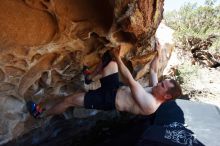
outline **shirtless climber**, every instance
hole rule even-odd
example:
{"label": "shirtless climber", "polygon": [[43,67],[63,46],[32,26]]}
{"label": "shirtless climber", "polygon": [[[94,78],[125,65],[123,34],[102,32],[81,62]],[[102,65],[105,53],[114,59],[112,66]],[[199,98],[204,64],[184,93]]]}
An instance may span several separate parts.
{"label": "shirtless climber", "polygon": [[[124,111],[129,112],[135,114],[145,115],[149,115],[155,112],[161,104],[169,100],[177,97],[182,95],[181,87],[179,85],[175,80],[170,80],[166,79],[158,83],[157,73],[160,54],[161,54],[161,48],[158,42],[156,48],[158,53],[152,61],[150,65],[150,75],[152,87],[143,88],[133,77],[121,59],[120,54],[120,48],[115,48],[111,51],[115,58],[115,61],[110,60],[104,65],[102,69],[101,87],[95,90],[91,90],[87,92],[83,92],[74,94],[68,96],[60,102],[51,108],[46,110],[43,112],[37,108],[39,106],[35,105],[33,109],[33,102],[30,109],[30,104],[28,107],[31,114],[36,118],[43,116],[47,116],[59,114],[63,113],[67,108],[72,107],[84,107],[88,109],[111,110],[115,109],[119,111]],[[118,69],[121,74],[123,81],[127,86],[120,86],[118,73]],[[102,60],[103,63],[105,60],[104,56],[104,61]]]}

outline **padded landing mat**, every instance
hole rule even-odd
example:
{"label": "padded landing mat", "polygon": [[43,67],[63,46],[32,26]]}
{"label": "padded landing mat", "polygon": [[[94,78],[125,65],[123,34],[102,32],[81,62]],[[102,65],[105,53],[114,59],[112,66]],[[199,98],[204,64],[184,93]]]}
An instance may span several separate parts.
{"label": "padded landing mat", "polygon": [[160,106],[156,113],[156,118],[155,116],[154,124],[147,129],[141,139],[139,145],[159,144],[170,145],[184,145],[191,146],[195,145],[220,146],[220,109],[213,105],[177,99],[178,100],[168,102]]}

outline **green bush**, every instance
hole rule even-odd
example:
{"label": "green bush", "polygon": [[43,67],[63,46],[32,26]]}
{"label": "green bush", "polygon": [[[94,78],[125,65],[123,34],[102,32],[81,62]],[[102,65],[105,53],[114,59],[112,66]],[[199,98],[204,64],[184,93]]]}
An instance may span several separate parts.
{"label": "green bush", "polygon": [[[206,2],[204,6],[198,6],[197,3],[186,3],[177,11],[172,11],[165,13],[164,17],[165,19],[166,24],[175,30],[175,35],[174,33],[177,42],[180,42],[180,47],[189,51],[190,47],[188,43],[188,38],[191,37],[199,38],[204,39],[208,37],[210,35],[215,35],[220,36],[220,5],[216,6],[215,4],[216,0],[206,0]],[[220,48],[220,39],[216,39],[212,48],[212,52],[213,51],[219,52]]]}
{"label": "green bush", "polygon": [[178,81],[183,84],[189,84],[189,82],[191,82],[193,80],[197,80],[197,78],[199,75],[199,66],[197,65],[192,65],[190,61],[186,61],[180,66],[178,67],[180,68],[178,68],[176,76]]}

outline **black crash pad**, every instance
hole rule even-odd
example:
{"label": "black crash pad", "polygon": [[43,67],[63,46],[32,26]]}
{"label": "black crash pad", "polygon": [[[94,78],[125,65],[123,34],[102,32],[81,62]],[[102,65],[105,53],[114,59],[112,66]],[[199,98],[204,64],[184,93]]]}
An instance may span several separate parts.
{"label": "black crash pad", "polygon": [[198,146],[196,145],[219,146],[220,144],[220,109],[216,106],[209,104],[195,102],[184,100],[177,99],[177,100],[172,101],[162,104],[156,112],[155,119],[153,125],[146,129],[143,135],[140,140],[138,145],[144,146],[145,145],[172,145],[179,146],[177,145]]}

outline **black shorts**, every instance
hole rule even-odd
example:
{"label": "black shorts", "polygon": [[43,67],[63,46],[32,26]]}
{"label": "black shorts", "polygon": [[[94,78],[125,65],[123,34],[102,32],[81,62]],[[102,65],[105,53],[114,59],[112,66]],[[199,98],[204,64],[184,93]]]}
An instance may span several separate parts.
{"label": "black shorts", "polygon": [[119,82],[119,78],[118,73],[115,73],[100,79],[101,85],[101,87],[95,90],[90,90],[85,94],[84,101],[84,107],[90,109],[107,110],[111,110],[115,109],[115,102],[116,94],[120,84]]}

